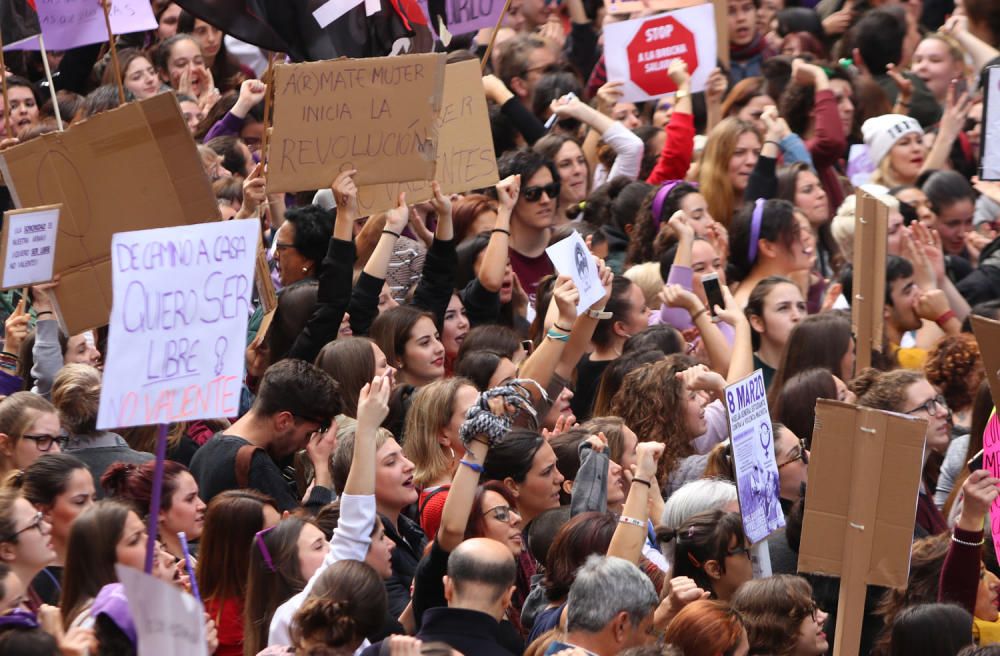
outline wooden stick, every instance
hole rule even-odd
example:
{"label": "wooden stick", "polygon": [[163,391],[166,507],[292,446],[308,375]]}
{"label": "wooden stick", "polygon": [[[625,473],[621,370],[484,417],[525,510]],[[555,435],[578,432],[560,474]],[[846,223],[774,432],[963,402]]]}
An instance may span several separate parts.
{"label": "wooden stick", "polygon": [[511,4],[511,0],[506,0],[505,4],[498,19],[497,23],[493,30],[492,34],[481,63],[481,73],[485,72],[494,44],[497,34],[508,11]]}
{"label": "wooden stick", "polygon": [[10,109],[8,97],[8,91],[3,50],[3,44],[2,35],[0,35],[0,86],[2,86],[2,94],[4,117],[4,135],[8,138],[16,136],[11,134]]}
{"label": "wooden stick", "polygon": [[123,106],[126,102],[126,98],[122,81],[122,73],[120,66],[116,45],[110,22],[110,12],[108,0],[101,0],[109,42],[112,62],[119,96],[119,101]]}
{"label": "wooden stick", "polygon": [[269,57],[267,70],[264,77],[264,81],[266,86],[264,99],[263,132],[261,143],[260,161],[266,171],[266,161],[269,142],[270,116],[273,92],[274,64],[277,53],[272,52]]}
{"label": "wooden stick", "polygon": [[55,88],[45,47],[43,34],[39,33],[38,37],[42,61],[49,89],[51,99],[53,103],[53,110],[57,125],[58,131],[63,131],[64,127],[58,103],[57,94]]}

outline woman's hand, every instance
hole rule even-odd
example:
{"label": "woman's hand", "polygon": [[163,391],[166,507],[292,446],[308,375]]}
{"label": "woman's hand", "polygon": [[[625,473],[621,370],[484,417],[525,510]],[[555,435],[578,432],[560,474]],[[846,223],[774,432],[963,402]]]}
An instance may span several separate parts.
{"label": "woman's hand", "polygon": [[988,470],[982,469],[973,472],[969,475],[964,484],[962,490],[963,497],[962,508],[957,524],[958,527],[968,531],[982,531],[984,520],[1000,490],[996,487],[1000,484],[1000,479],[994,478]]}
{"label": "woman's hand", "polygon": [[30,315],[25,310],[25,300],[23,297],[19,302],[14,311],[4,322],[4,352],[11,354],[16,356],[19,352],[22,344],[29,332]]}
{"label": "woman's hand", "polygon": [[638,478],[648,482],[655,478],[659,461],[664,451],[665,444],[657,442],[641,442],[636,448],[637,463],[635,467],[633,478]]}
{"label": "woman's hand", "polygon": [[896,68],[894,64],[890,63],[886,67],[886,72],[895,83],[898,89],[898,94],[896,104],[903,107],[908,107],[913,93],[913,82],[907,78]]}
{"label": "woman's hand", "polygon": [[706,104],[711,105],[721,105],[724,96],[728,86],[728,82],[727,78],[722,72],[720,68],[714,68],[707,79],[705,91],[705,96]]}
{"label": "woman's hand", "polygon": [[236,218],[243,218],[254,216],[261,205],[267,202],[266,184],[266,180],[263,175],[263,163],[258,163],[251,172],[244,180],[242,185],[243,193],[243,202]]}
{"label": "woman's hand", "polygon": [[497,183],[496,188],[500,207],[509,212],[513,211],[519,197],[521,178],[521,174],[516,174],[507,177]]}
{"label": "woman's hand", "polygon": [[720,320],[735,328],[739,325],[748,321],[744,313],[734,299],[728,287],[720,283],[720,287],[726,307],[721,308],[717,306],[713,309],[716,317]]}
{"label": "woman's hand", "polygon": [[572,326],[576,319],[577,315],[577,305],[580,299],[580,293],[578,289],[570,276],[560,275],[557,280],[552,293],[552,297],[556,304],[558,312],[558,322],[562,325],[567,325]]}
{"label": "woman's hand", "polygon": [[677,284],[668,284],[663,289],[659,295],[662,304],[670,307],[674,307],[684,309],[692,316],[701,311],[704,307],[698,297],[692,292]]}
{"label": "woman's hand", "polygon": [[375,376],[371,383],[365,385],[359,393],[357,416],[357,424],[359,428],[373,432],[380,426],[387,416],[389,409],[388,405],[393,383],[392,376]]}
{"label": "woman's hand", "polygon": [[409,209],[406,203],[405,192],[399,192],[397,207],[390,210],[386,213],[385,229],[389,230],[397,234],[401,234],[406,227],[409,221]]}
{"label": "woman's hand", "polygon": [[336,177],[331,185],[331,190],[334,196],[338,212],[346,210],[351,213],[356,218],[359,212],[357,199],[358,189],[354,178],[357,173],[357,169],[351,169],[340,172]]}
{"label": "woman's hand", "polygon": [[681,380],[687,390],[692,391],[706,391],[718,395],[723,394],[726,384],[726,380],[718,373],[709,369],[707,366],[699,364],[682,371],[675,374],[677,378]]}
{"label": "woman's hand", "polygon": [[619,81],[609,81],[600,87],[596,93],[597,105],[597,110],[602,114],[611,117],[614,105],[618,103],[624,94],[623,87],[625,82]]}

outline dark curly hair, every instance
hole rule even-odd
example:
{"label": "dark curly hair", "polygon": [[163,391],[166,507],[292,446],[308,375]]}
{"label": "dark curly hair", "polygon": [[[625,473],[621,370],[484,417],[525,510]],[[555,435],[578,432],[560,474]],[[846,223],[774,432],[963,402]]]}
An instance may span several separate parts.
{"label": "dark curly hair", "polygon": [[653,204],[657,195],[664,185],[657,187],[654,193],[647,194],[638,210],[630,237],[626,258],[626,264],[636,264],[655,260],[673,242],[660,239],[668,220],[680,207],[682,201],[687,195],[698,192],[698,187],[686,182],[667,182],[676,185],[667,192],[662,204],[662,208],[658,217],[653,217]]}
{"label": "dark curly hair", "polygon": [[924,366],[924,371],[929,382],[940,390],[951,410],[962,410],[972,405],[975,392],[985,376],[985,372],[978,343],[972,335],[966,334],[943,337],[929,354]]}

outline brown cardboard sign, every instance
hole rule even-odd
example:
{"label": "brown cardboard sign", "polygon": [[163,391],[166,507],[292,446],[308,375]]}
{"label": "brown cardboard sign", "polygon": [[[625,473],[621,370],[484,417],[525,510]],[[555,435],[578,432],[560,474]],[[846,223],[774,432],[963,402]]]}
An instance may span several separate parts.
{"label": "brown cardboard sign", "polygon": [[[438,181],[444,194],[462,193],[495,185],[499,180],[487,108],[478,61],[469,60],[446,65],[445,79],[441,111],[436,123],[440,137],[436,171],[433,179]],[[429,179],[415,181],[363,186],[359,188],[358,201],[360,215],[369,215],[386,211],[396,206],[399,192],[405,192],[408,204],[427,201],[433,196]]]}
{"label": "brown cardboard sign", "polygon": [[67,131],[52,133],[0,152],[0,169],[18,208],[62,203],[54,273],[62,277],[55,294],[63,321],[71,335],[107,324],[112,302],[110,254],[112,235],[118,232],[198,223],[219,219],[218,206],[194,144],[173,94],[166,93],[105,112],[70,127]]}
{"label": "brown cardboard sign", "polygon": [[885,274],[887,251],[888,207],[872,195],[860,190],[857,193],[857,207],[854,238],[853,270],[852,327],[855,336],[857,357],[856,367],[858,371],[871,366],[871,350],[882,352],[884,322]]}
{"label": "brown cardboard sign", "polygon": [[645,2],[642,0],[604,0],[604,5],[609,14],[628,14],[645,10],[657,12],[689,7],[704,3],[706,0],[648,0]]}
{"label": "brown cardboard sign", "polygon": [[1000,408],[1000,322],[979,316],[970,316],[971,324],[980,349],[994,405]]}
{"label": "brown cardboard sign", "polygon": [[338,60],[278,65],[275,69],[272,133],[269,142],[267,179],[269,192],[292,192],[328,188],[340,170],[358,169],[358,185],[433,179],[439,142],[435,122],[441,109],[445,63],[445,54],[421,54],[405,56]]}
{"label": "brown cardboard sign", "polygon": [[818,400],[798,565],[798,571],[841,577],[836,630],[836,655],[857,655],[860,643],[866,585],[897,587],[906,586],[927,424],[925,420],[829,400]]}

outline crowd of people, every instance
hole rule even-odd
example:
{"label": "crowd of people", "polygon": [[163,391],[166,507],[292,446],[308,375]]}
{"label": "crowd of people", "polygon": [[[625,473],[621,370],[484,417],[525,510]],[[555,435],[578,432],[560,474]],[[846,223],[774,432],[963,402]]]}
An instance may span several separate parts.
{"label": "crowd of people", "polygon": [[[101,44],[45,55],[55,76],[49,89],[38,53],[7,53],[2,149],[56,130],[56,109],[69,126],[119,106],[119,82],[129,102],[172,93],[195,141],[223,218],[259,218],[278,301],[273,315],[258,307],[250,319],[239,416],[170,424],[159,508],[154,510],[157,426],[96,429],[107,331],[63,334],[54,301],[58,281],[0,294],[5,336],[0,365],[0,654],[135,655],[142,647],[116,565],[144,569],[148,526],[158,527],[152,575],[202,599],[207,650],[220,656],[356,654],[820,656],[836,642],[839,579],[798,570],[809,469],[817,399],[831,399],[920,418],[927,426],[907,585],[900,588],[867,587],[859,653],[880,656],[1000,655],[1000,565],[992,547],[989,514],[1000,480],[974,463],[996,421],[983,358],[969,317],[1000,318],[1000,183],[976,177],[983,144],[983,70],[1000,62],[1000,4],[992,0],[723,0],[730,54],[697,93],[682,59],[668,67],[676,93],[639,103],[623,101],[623,81],[607,77],[604,24],[655,13],[609,14],[598,0],[512,0],[501,27],[450,38],[448,62],[482,58],[493,38],[482,81],[499,174],[496,186],[448,196],[434,183],[432,200],[365,217],[358,209],[357,171],[330,172],[330,188],[283,195],[267,189],[264,73],[270,55],[165,0],[153,0],[158,30],[117,38],[120,77]],[[723,391],[760,368],[767,388],[784,527],[754,547],[744,534]],[[851,313],[858,189],[889,207],[884,282],[883,341],[858,368]],[[601,298],[586,308],[572,276],[556,270],[545,249],[575,232],[583,237],[603,287]],[[2,210],[13,206],[8,187],[0,187]]]}

